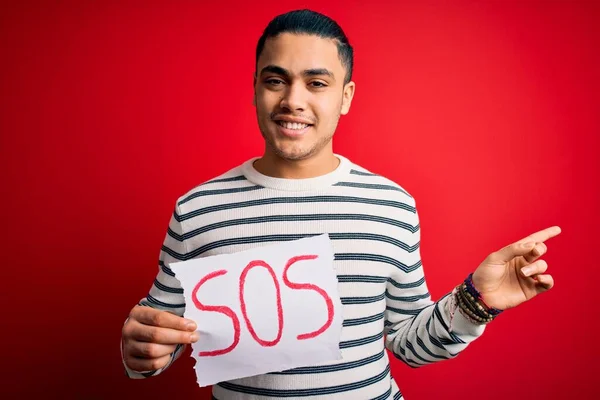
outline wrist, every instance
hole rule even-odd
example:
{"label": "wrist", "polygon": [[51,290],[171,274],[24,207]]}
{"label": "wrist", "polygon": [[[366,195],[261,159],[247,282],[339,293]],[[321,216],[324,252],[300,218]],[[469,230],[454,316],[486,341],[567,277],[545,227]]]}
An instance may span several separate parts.
{"label": "wrist", "polygon": [[[503,311],[503,305],[497,301],[492,291],[486,289],[486,285],[483,284],[479,278],[476,271],[470,275],[471,279],[471,284],[474,290],[478,295],[477,297],[483,305],[489,309],[494,309],[498,310]],[[464,280],[466,282],[468,278]]]}
{"label": "wrist", "polygon": [[487,304],[483,299],[481,294],[472,282],[473,274],[469,274],[462,284],[458,285],[455,292],[456,300],[460,311],[464,317],[478,324],[487,324],[496,318],[502,311]]}

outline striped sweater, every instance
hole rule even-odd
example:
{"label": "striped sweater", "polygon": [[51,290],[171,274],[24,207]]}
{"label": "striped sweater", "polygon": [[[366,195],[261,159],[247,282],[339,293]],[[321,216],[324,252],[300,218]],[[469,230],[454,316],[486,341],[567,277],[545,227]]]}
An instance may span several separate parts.
{"label": "striped sweater", "polygon": [[[185,306],[182,287],[167,265],[172,262],[241,251],[261,246],[325,233],[329,234],[335,255],[334,261],[342,307],[343,319],[340,347],[343,360],[230,381],[213,385],[213,398],[221,400],[230,399],[324,398],[339,399],[403,399],[402,394],[391,375],[387,349],[396,357],[413,368],[454,357],[484,332],[484,326],[471,324],[458,311],[454,314],[450,330],[450,292],[434,303],[427,288],[419,252],[420,238],[419,220],[413,197],[399,185],[381,176],[371,173],[342,156],[336,155],[341,160],[337,169],[325,175],[304,179],[283,179],[261,175],[253,166],[254,158],[216,178],[201,184],[178,199],[159,257],[158,273],[149,293],[139,304],[183,315]],[[139,373],[125,367],[130,378],[142,378],[160,374],[183,352],[180,346],[172,356],[170,364],[159,370]]]}

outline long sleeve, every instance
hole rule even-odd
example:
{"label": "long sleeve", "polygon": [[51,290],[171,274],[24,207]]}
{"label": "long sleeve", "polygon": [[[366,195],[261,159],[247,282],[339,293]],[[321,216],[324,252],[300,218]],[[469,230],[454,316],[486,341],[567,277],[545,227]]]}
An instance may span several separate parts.
{"label": "long sleeve", "polygon": [[430,363],[455,357],[473,341],[483,333],[485,326],[474,324],[464,318],[461,312],[455,311],[452,322],[452,329],[450,329],[450,307],[451,291],[436,302],[433,302],[427,287],[420,255],[420,227],[418,214],[415,207],[414,217],[409,222],[413,231],[407,235],[407,242],[400,261],[406,268],[396,269],[387,283],[385,320],[386,346],[395,356],[411,367],[419,367]]}
{"label": "long sleeve", "polygon": [[[158,272],[156,277],[147,296],[140,300],[139,305],[166,311],[182,317],[185,309],[185,303],[183,294],[183,290],[180,283],[174,276],[175,275],[168,267],[168,263],[179,261],[186,259],[186,249],[183,231],[179,216],[179,208],[176,206],[170,220],[168,229],[159,255]],[[183,352],[185,345],[178,345],[176,349],[171,355],[171,359],[167,365],[161,369],[141,372],[132,370],[123,363],[128,376],[133,379],[141,379],[157,375],[168,368]],[[121,343],[121,353],[122,351],[122,341]]]}

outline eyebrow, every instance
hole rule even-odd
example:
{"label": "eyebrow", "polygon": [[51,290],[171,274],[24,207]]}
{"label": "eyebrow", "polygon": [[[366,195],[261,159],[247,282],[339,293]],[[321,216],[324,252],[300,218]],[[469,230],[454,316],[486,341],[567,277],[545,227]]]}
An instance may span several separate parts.
{"label": "eyebrow", "polygon": [[[314,68],[312,69],[307,69],[302,72],[302,76],[306,77],[317,76],[327,76],[335,81],[335,76],[332,72],[325,68]],[[292,74],[286,69],[282,67],[275,65],[268,65],[261,69],[260,75],[262,76],[265,73],[269,72],[283,76],[287,78],[290,78]]]}

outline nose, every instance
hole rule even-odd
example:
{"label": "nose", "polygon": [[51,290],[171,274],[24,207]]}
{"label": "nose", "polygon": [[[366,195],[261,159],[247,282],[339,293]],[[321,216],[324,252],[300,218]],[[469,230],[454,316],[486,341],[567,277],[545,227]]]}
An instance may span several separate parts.
{"label": "nose", "polygon": [[294,83],[289,85],[288,86],[281,100],[280,105],[281,109],[286,109],[292,112],[303,111],[306,109],[306,92],[303,84]]}

